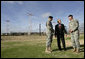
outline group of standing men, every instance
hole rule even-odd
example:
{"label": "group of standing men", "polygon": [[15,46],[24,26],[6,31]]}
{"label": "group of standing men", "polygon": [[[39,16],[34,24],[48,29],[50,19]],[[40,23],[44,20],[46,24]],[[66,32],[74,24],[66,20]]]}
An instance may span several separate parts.
{"label": "group of standing men", "polygon": [[[64,24],[62,24],[60,19],[57,20],[58,24],[56,25],[55,26],[55,30],[54,32],[53,26],[51,20],[52,22],[53,18],[54,17],[50,16],[49,15],[48,20],[46,23],[46,32],[47,36],[46,43],[46,48],[45,52],[47,53],[51,53],[52,51],[51,46],[53,38],[53,33],[55,33],[55,37],[57,38],[57,44],[60,51],[62,50],[61,47],[60,43],[61,45],[60,41],[62,41],[63,47],[65,52],[66,50],[65,41],[64,37],[64,33],[65,33],[67,37],[67,32],[65,28]],[[78,30],[79,26],[79,23],[77,19],[76,21],[73,17],[73,15],[69,15],[68,18],[70,20],[69,25],[69,32],[71,36],[71,39],[73,47],[73,52],[75,52],[79,53],[80,52],[80,48],[79,35],[79,28]]]}

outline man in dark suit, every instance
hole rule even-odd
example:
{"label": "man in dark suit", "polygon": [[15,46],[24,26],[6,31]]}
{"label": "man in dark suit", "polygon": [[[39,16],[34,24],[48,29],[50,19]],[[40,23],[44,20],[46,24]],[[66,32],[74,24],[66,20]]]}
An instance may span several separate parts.
{"label": "man in dark suit", "polygon": [[[66,51],[66,49],[64,37],[64,33],[68,34],[67,33],[67,30],[66,32],[64,24],[61,24],[61,20],[59,18],[57,22],[59,23],[55,26],[55,37],[57,37],[57,41],[58,47],[61,52],[62,48],[61,50],[60,40],[61,40],[63,45],[64,50]],[[66,36],[67,36],[67,35],[66,34]]]}

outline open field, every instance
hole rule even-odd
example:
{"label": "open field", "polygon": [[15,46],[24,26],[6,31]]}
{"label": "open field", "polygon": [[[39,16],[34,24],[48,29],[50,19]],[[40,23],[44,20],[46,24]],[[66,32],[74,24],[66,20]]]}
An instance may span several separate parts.
{"label": "open field", "polygon": [[49,54],[48,54],[44,52],[45,50],[45,43],[46,39],[45,41],[46,37],[47,36],[32,36],[34,35],[30,36],[1,36],[1,40],[2,38],[1,43],[1,58],[84,58],[84,34],[83,34],[81,35],[80,36],[80,46],[81,44],[80,51],[82,51],[78,54],[74,52],[72,52],[72,49],[70,37],[69,36],[66,40],[66,45],[67,51],[61,50],[63,51],[59,51],[57,46],[57,42],[55,38],[53,39],[52,48],[53,52]]}

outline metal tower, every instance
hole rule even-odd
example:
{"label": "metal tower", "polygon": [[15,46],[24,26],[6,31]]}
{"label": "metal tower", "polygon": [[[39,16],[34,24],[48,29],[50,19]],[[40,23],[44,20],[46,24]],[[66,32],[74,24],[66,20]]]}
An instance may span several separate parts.
{"label": "metal tower", "polygon": [[9,24],[10,20],[6,20],[6,34],[7,36],[10,32],[9,31]]}
{"label": "metal tower", "polygon": [[30,35],[32,31],[32,25],[31,16],[33,16],[33,14],[31,13],[27,13],[28,18],[29,16],[28,25],[29,23],[28,28],[28,35]]}

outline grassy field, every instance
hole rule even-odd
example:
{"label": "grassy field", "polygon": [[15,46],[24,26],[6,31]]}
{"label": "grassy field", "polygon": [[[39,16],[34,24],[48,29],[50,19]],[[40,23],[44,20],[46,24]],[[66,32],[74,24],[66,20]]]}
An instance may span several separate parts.
{"label": "grassy field", "polygon": [[80,51],[82,51],[78,54],[74,52],[72,52],[72,49],[70,37],[69,36],[66,40],[66,45],[67,51],[61,50],[63,51],[59,51],[57,45],[57,41],[54,37],[52,44],[52,48],[53,52],[49,54],[48,54],[44,52],[45,50],[45,43],[46,39],[45,41],[46,37],[47,36],[1,36],[1,40],[2,38],[1,43],[1,58],[84,58],[84,37],[83,33],[80,37],[80,45],[81,43]]}

